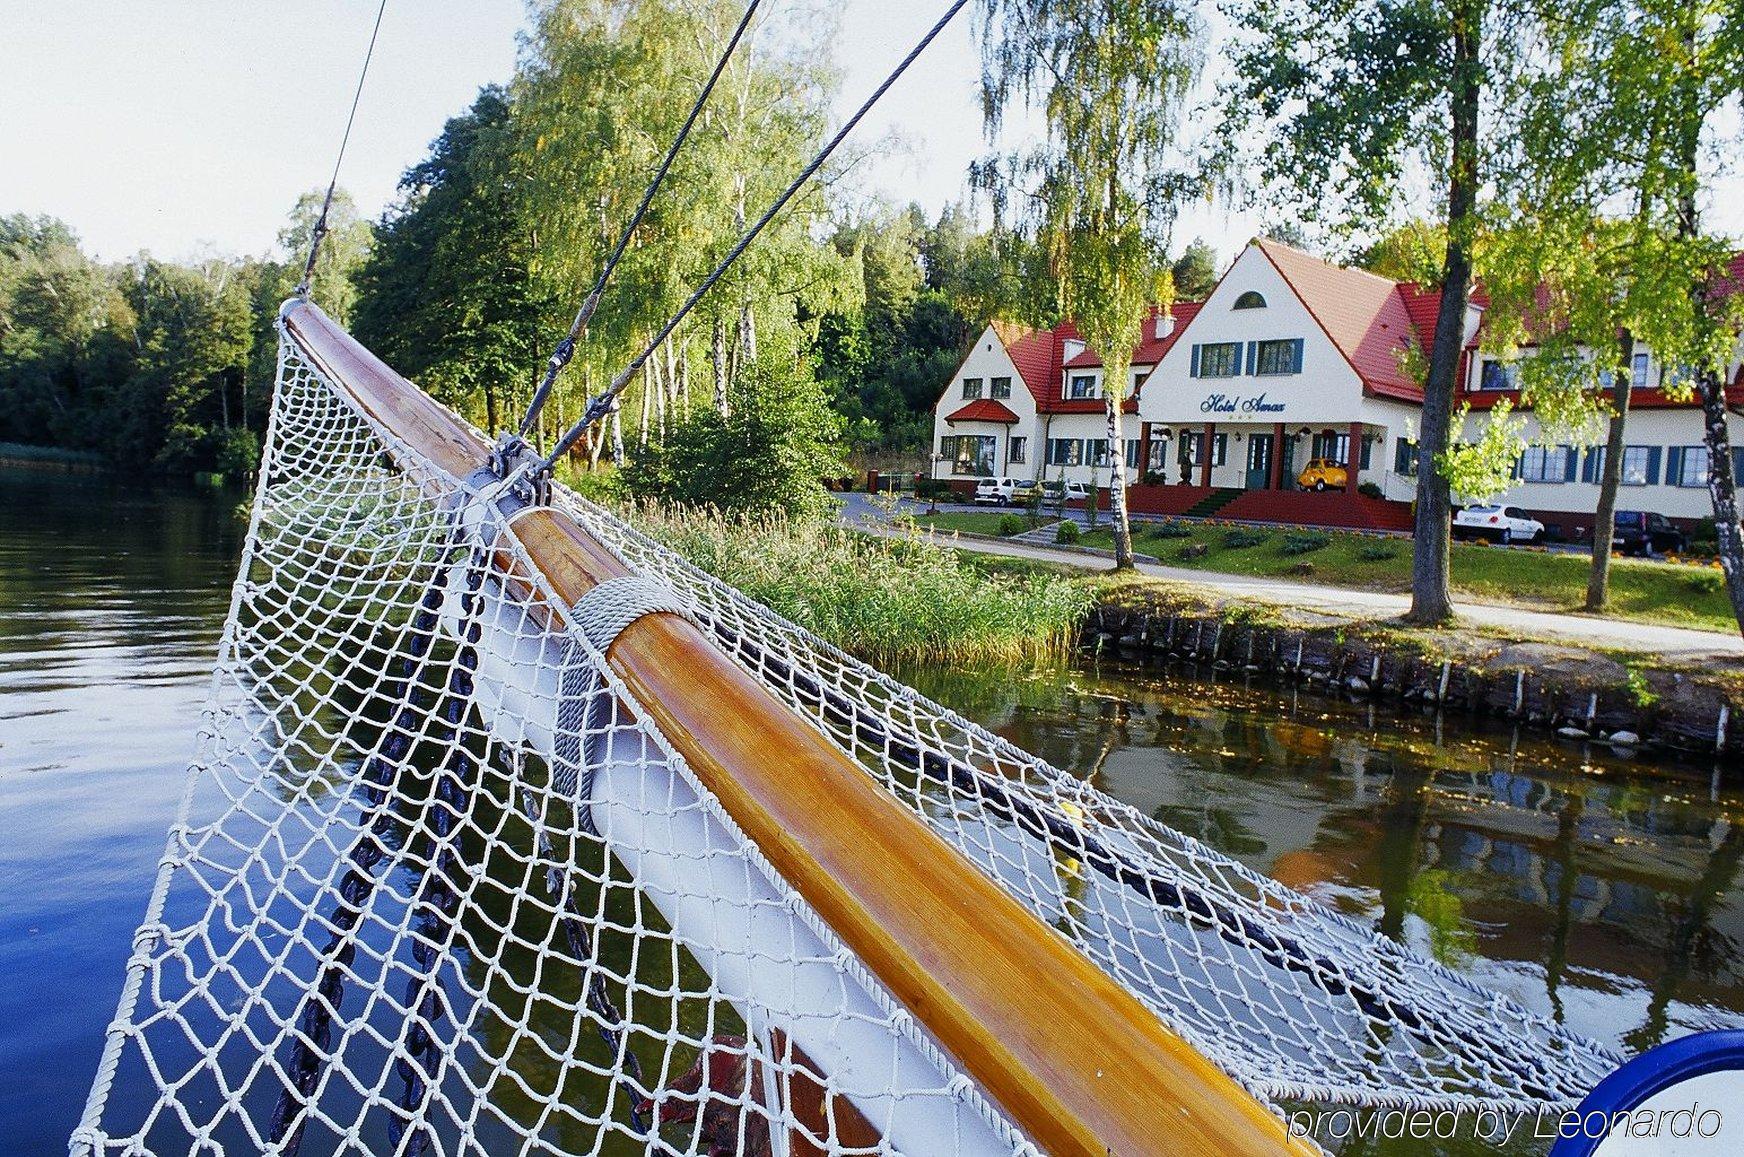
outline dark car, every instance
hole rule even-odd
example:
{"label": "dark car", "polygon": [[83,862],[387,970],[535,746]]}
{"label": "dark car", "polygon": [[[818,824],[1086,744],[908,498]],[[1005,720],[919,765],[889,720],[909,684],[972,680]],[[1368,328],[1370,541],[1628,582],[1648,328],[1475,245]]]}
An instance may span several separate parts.
{"label": "dark car", "polygon": [[1615,515],[1612,547],[1626,554],[1636,556],[1652,553],[1681,553],[1687,545],[1687,537],[1664,516],[1657,513],[1635,511],[1617,511]]}

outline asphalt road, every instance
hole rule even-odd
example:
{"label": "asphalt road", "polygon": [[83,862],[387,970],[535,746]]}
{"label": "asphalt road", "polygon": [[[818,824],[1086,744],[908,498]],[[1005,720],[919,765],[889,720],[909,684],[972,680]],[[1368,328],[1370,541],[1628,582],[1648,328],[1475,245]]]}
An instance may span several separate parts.
{"label": "asphalt road", "polygon": [[[1461,620],[1475,625],[1538,639],[1564,640],[1577,645],[1638,651],[1681,660],[1744,655],[1744,637],[1732,634],[1474,602],[1463,598],[1455,601]],[[1242,599],[1354,619],[1385,619],[1397,617],[1410,608],[1408,595],[1344,588],[1266,577],[1233,575],[1155,564],[1140,564],[1139,570],[1149,576],[1179,582],[1222,597]],[[1088,568],[1106,568],[1105,558],[1022,543],[963,538],[957,543],[962,549]],[[885,516],[861,494],[844,494],[843,522],[876,532],[885,524]],[[925,503],[903,502],[905,511],[926,510]],[[977,508],[953,504],[940,504],[939,510]]]}

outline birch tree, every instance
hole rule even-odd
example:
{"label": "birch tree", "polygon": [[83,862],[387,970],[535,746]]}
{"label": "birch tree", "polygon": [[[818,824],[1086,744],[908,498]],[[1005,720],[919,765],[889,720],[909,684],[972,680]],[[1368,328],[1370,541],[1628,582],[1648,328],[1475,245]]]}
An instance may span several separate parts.
{"label": "birch tree", "polygon": [[1182,189],[1176,149],[1188,99],[1202,64],[1202,25],[1187,0],[981,0],[982,86],[986,128],[995,142],[1012,113],[1040,112],[1046,120],[1041,139],[977,165],[977,183],[993,192],[996,213],[1043,250],[1052,276],[1053,300],[1033,303],[1035,314],[1069,317],[1102,361],[1116,568],[1133,566],[1127,503],[1122,412],[1127,395],[1132,348],[1139,342],[1151,302],[1168,307],[1174,294],[1165,256],[1174,207]]}

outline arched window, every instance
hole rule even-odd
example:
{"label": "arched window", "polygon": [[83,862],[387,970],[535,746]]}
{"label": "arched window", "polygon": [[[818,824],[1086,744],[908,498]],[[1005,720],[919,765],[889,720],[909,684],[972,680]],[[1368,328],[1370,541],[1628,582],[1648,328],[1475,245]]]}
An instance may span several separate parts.
{"label": "arched window", "polygon": [[1250,290],[1240,294],[1234,303],[1233,308],[1239,310],[1265,308],[1267,304],[1265,299],[1259,292]]}

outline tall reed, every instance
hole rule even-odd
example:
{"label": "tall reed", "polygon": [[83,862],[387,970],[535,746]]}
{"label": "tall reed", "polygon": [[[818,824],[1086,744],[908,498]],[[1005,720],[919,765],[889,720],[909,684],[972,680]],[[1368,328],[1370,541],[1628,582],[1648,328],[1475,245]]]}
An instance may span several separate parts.
{"label": "tall reed", "polygon": [[712,574],[847,651],[873,663],[927,662],[1024,664],[1059,660],[1067,653],[1093,600],[1087,584],[1058,576],[993,577],[965,564],[955,553],[915,532],[898,538],[874,538],[821,520],[795,520],[780,516],[728,517],[712,510],[642,507],[632,515],[638,526]]}

